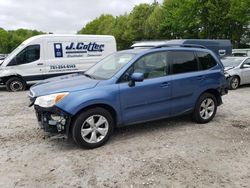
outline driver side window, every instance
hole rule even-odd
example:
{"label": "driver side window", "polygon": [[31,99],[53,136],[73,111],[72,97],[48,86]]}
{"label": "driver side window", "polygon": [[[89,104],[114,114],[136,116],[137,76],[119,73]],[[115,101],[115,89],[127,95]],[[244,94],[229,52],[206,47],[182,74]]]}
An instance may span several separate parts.
{"label": "driver side window", "polygon": [[250,59],[246,59],[248,60],[245,60],[244,64],[249,65],[250,67]]}
{"label": "driver side window", "polygon": [[13,58],[11,62],[10,62],[8,66],[11,66],[24,64],[28,63],[33,62],[40,59],[40,45],[31,45],[29,46],[28,46],[19,53],[17,54],[15,58]]}
{"label": "driver side window", "polygon": [[142,73],[144,74],[144,78],[147,79],[161,77],[168,75],[168,71],[167,54],[166,52],[158,52],[154,53],[148,54],[142,57],[131,66],[125,73],[122,77],[121,80],[121,82],[126,82],[130,80],[130,76],[134,73]]}

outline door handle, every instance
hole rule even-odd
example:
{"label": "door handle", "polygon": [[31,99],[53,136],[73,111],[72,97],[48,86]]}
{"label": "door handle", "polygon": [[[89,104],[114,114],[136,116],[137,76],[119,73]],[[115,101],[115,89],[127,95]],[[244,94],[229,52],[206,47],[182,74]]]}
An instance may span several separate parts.
{"label": "door handle", "polygon": [[41,63],[37,63],[37,65],[38,65],[40,66],[45,64]]}
{"label": "door handle", "polygon": [[164,82],[162,83],[161,84],[162,89],[163,88],[167,88],[170,84],[169,82]]}
{"label": "door handle", "polygon": [[204,76],[199,76],[198,75],[197,80],[205,80],[207,78]]}

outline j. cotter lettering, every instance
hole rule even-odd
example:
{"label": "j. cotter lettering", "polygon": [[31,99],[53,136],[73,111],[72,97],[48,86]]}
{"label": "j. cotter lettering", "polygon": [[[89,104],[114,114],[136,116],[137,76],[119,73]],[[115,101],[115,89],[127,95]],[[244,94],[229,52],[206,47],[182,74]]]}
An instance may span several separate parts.
{"label": "j. cotter lettering", "polygon": [[104,44],[98,44],[94,42],[94,43],[91,42],[87,44],[87,43],[80,42],[76,44],[73,41],[70,45],[66,46],[66,50],[86,50],[92,52],[102,52],[104,49]]}

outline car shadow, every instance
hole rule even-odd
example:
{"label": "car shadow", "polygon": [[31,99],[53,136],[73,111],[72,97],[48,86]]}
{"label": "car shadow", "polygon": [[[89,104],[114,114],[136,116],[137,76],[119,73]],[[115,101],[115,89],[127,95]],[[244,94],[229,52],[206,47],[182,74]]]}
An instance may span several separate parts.
{"label": "car shadow", "polygon": [[[105,144],[105,146],[110,147],[118,142],[124,141],[132,139],[136,137],[140,137],[146,134],[150,133],[166,131],[169,131],[182,128],[184,127],[188,127],[198,125],[192,121],[190,115],[185,115],[183,116],[178,116],[178,117],[159,120],[149,122],[145,123],[136,124],[128,126],[117,128],[114,131],[110,138],[109,142]],[[86,150],[88,149],[83,149],[77,146],[74,142],[72,138],[67,139],[63,139],[59,138],[57,139],[50,139],[49,143],[50,142],[60,150],[68,151],[77,150]],[[98,149],[105,147],[103,146]]]}
{"label": "car shadow", "polygon": [[[8,92],[5,86],[0,86],[0,92]],[[23,91],[28,91],[30,89],[31,85],[27,85],[25,90]]]}
{"label": "car shadow", "polygon": [[144,123],[136,124],[128,126],[117,128],[115,129],[114,133],[114,137],[119,136],[119,138],[122,133],[125,137],[128,135],[135,137],[133,136],[139,136],[142,134],[144,134],[150,131],[152,132],[156,131],[156,132],[160,130],[165,129],[169,130],[179,128],[186,126],[194,125],[194,124],[191,119],[190,115],[185,115],[183,116],[179,116],[177,117],[164,119],[160,120],[152,121]]}
{"label": "car shadow", "polygon": [[238,90],[239,89],[241,89],[245,88],[250,87],[250,84],[247,84],[239,86]]}
{"label": "car shadow", "polygon": [[3,91],[3,92],[6,91],[7,93],[6,87],[2,86],[0,86],[0,92]]}

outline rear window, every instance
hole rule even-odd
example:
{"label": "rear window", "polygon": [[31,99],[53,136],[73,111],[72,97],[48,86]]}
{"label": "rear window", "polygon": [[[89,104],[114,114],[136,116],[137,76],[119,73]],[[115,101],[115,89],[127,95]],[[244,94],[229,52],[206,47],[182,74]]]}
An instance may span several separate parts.
{"label": "rear window", "polygon": [[198,71],[198,63],[196,60],[194,53],[191,51],[169,51],[168,54],[168,62],[170,62],[173,66],[173,71],[172,69],[173,74],[185,73],[190,72]]}
{"label": "rear window", "polygon": [[212,56],[212,55],[206,52],[196,52],[197,54],[198,60],[199,58],[200,68],[202,70],[206,70],[211,68],[215,66],[217,63],[213,57]]}

